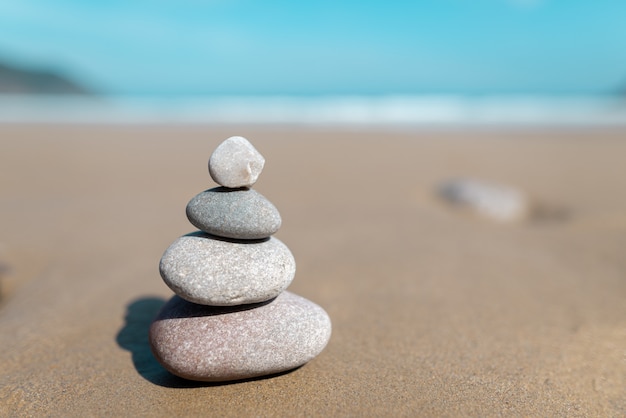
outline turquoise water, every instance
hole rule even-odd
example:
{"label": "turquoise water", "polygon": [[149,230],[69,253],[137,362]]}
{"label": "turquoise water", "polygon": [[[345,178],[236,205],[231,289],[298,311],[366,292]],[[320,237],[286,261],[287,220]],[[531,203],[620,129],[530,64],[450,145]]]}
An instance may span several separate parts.
{"label": "turquoise water", "polygon": [[89,123],[134,124],[152,123],[231,124],[286,124],[324,126],[374,126],[389,127],[518,125],[523,126],[626,126],[626,100],[615,97],[570,97],[496,96],[473,97],[453,96],[254,96],[190,97],[137,97],[123,96],[91,98],[50,96],[0,96],[0,123]]}

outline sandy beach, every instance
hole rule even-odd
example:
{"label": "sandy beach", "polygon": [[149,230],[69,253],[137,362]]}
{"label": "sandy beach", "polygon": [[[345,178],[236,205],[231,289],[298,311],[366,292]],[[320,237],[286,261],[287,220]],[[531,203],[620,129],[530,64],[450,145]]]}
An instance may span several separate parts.
{"label": "sandy beach", "polygon": [[[626,131],[603,129],[509,129],[366,131],[300,127],[200,126],[0,125],[0,416],[606,416],[626,416]],[[200,384],[173,377],[152,358],[147,339],[148,326],[164,302],[174,295],[159,277],[159,257],[176,238],[195,229],[185,218],[185,205],[196,193],[214,186],[206,168],[210,153],[222,140],[235,134],[247,137],[266,158],[266,166],[255,188],[277,206],[284,222],[276,236],[292,249],[298,269],[290,290],[324,307],[334,323],[330,343],[317,358],[297,370],[270,378],[227,384]],[[433,192],[442,181],[461,176],[497,182],[523,190],[541,210],[540,215],[516,224],[500,224],[444,204]]]}

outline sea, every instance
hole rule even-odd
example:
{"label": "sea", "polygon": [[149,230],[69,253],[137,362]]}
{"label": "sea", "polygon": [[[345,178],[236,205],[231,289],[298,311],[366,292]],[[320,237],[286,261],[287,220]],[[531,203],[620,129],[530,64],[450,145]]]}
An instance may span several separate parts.
{"label": "sea", "polygon": [[239,124],[262,125],[304,125],[309,126],[407,128],[471,126],[484,127],[496,126],[613,127],[626,127],[626,97],[610,96],[456,96],[452,95],[386,96],[102,96],[90,97],[23,95],[0,95],[0,123],[123,124]]}

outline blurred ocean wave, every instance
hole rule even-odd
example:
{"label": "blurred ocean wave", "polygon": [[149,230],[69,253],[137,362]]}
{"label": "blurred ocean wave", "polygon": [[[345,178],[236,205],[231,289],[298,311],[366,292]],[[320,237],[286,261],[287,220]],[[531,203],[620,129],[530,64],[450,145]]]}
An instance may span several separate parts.
{"label": "blurred ocean wave", "polygon": [[571,97],[499,96],[470,97],[456,96],[284,96],[166,97],[140,97],[118,96],[82,97],[67,95],[0,95],[0,123],[64,123],[125,124],[286,124],[324,126],[378,126],[385,127],[458,126],[626,126],[626,100],[615,96]]}

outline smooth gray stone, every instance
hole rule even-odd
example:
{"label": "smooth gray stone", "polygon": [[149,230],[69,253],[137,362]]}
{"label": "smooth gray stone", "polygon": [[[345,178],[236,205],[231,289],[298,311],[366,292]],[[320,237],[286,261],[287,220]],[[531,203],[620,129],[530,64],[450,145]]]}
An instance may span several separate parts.
{"label": "smooth gray stone", "polygon": [[265,161],[263,157],[252,145],[247,139],[239,136],[234,136],[227,139],[220,144],[211,155],[208,166],[210,175],[214,181],[222,186],[231,188],[250,187],[256,182],[263,169]]}
{"label": "smooth gray stone", "polygon": [[251,189],[230,189],[223,187],[217,187],[203,192],[195,196],[187,205],[186,212],[189,221],[199,229],[211,234],[223,237],[239,239],[257,239],[269,237],[279,229],[282,221],[279,213],[275,206],[261,194]]}
{"label": "smooth gray stone", "polygon": [[227,306],[263,302],[275,297],[289,286],[295,275],[296,266],[294,258],[287,246],[274,237],[261,241],[239,241],[219,239],[204,233],[199,232],[180,237],[166,250],[160,261],[160,272],[164,281],[176,294],[189,301],[204,305]]}
{"label": "smooth gray stone", "polygon": [[158,361],[170,372],[182,378],[201,381],[225,381],[251,378],[291,370],[306,363],[318,355],[328,343],[331,335],[331,322],[326,312],[311,301],[289,292],[285,292],[268,303],[227,308],[206,306],[194,304],[175,296],[164,306],[150,327],[149,338],[152,351]]}

